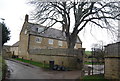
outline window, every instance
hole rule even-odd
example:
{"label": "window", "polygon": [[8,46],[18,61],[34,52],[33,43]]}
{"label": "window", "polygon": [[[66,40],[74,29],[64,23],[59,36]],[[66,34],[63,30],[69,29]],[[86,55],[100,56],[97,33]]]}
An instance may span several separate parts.
{"label": "window", "polygon": [[76,49],[77,47],[75,44],[74,48]]}
{"label": "window", "polygon": [[58,41],[58,46],[63,46],[63,42],[62,41]]}
{"label": "window", "polygon": [[49,44],[53,44],[53,39],[49,39],[48,42]]}
{"label": "window", "polygon": [[25,34],[27,34],[27,28],[25,31]]}
{"label": "window", "polygon": [[35,41],[37,42],[35,43],[41,43],[42,42],[42,38],[40,37],[36,37]]}
{"label": "window", "polygon": [[44,33],[44,28],[42,27],[38,27],[38,29],[37,27],[35,31],[39,33]]}
{"label": "window", "polygon": [[38,28],[36,28],[37,33],[38,32]]}
{"label": "window", "polygon": [[40,33],[44,31],[44,28],[40,27],[39,29],[38,27],[38,32]]}

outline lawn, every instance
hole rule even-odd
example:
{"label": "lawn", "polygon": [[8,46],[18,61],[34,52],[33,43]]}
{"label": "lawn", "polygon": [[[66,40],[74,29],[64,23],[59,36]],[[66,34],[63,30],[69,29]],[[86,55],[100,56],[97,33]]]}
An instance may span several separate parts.
{"label": "lawn", "polygon": [[105,80],[104,75],[88,75],[90,76],[86,76],[82,77],[82,81],[110,81],[106,79]]}
{"label": "lawn", "polygon": [[49,65],[48,64],[44,64],[39,62],[36,62],[31,60],[27,60],[19,58],[15,58],[15,60],[16,60],[27,63],[40,67],[48,69],[49,67]]}
{"label": "lawn", "polygon": [[[105,63],[93,63],[93,65],[103,65]],[[92,65],[92,62],[84,62],[84,64],[91,65]]]}
{"label": "lawn", "polygon": [[85,51],[85,54],[88,55],[92,55],[91,51]]}

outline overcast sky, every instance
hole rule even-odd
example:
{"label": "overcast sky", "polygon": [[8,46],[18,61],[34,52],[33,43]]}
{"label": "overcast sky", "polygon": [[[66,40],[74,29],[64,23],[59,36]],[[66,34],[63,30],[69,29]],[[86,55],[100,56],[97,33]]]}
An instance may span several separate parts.
{"label": "overcast sky", "polygon": [[[25,0],[0,0],[0,18],[4,18],[6,20],[4,21],[6,25],[9,29],[11,32],[11,36],[10,34],[11,38],[10,41],[7,42],[6,45],[11,45],[18,41],[19,41],[19,34],[23,24],[24,20],[25,13],[26,14],[30,14],[30,10],[31,11],[33,10],[33,6],[32,8],[29,4],[25,4],[28,2]],[[98,43],[97,42],[102,40],[104,44],[112,43],[114,41],[109,37],[111,36],[108,36],[106,31],[96,27],[92,28],[95,30],[92,30],[92,35],[90,32],[91,27],[88,25],[86,28],[79,33],[79,36],[83,43],[83,47],[87,49],[85,50],[89,50],[91,49],[91,45],[94,43]]]}

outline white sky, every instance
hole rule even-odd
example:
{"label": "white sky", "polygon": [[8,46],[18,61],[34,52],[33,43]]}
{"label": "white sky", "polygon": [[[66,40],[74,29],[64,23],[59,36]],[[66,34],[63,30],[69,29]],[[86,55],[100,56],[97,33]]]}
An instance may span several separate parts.
{"label": "white sky", "polygon": [[[11,38],[10,41],[7,42],[6,45],[11,45],[18,41],[19,39],[19,34],[23,24],[24,20],[25,13],[26,14],[30,14],[30,11],[33,10],[33,6],[32,8],[29,4],[25,4],[28,2],[25,0],[0,0],[0,18],[4,18],[6,20],[4,21],[6,25],[9,29],[11,32],[11,36],[10,34]],[[112,43],[112,39],[110,39],[110,37],[106,34],[105,30],[100,29],[96,28],[93,30],[92,31],[94,36],[93,37],[90,33],[90,26],[87,26],[84,30],[79,33],[79,36],[83,43],[83,47],[87,49],[85,50],[91,50],[91,45],[94,43],[96,43],[101,40],[105,43],[103,44]]]}

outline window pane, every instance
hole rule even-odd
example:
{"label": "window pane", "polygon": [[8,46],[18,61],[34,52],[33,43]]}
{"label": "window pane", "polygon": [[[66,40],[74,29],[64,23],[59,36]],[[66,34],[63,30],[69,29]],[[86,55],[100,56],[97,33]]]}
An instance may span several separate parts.
{"label": "window pane", "polygon": [[74,48],[76,49],[77,47],[75,44]]}
{"label": "window pane", "polygon": [[58,46],[62,46],[63,45],[62,41],[58,41]]}
{"label": "window pane", "polygon": [[38,32],[40,33],[44,31],[44,28],[38,28]]}
{"label": "window pane", "polygon": [[38,32],[38,28],[36,28],[37,33]]}
{"label": "window pane", "polygon": [[25,31],[25,34],[27,34],[27,28]]}
{"label": "window pane", "polygon": [[48,43],[51,44],[53,44],[53,40],[51,39],[49,39]]}

